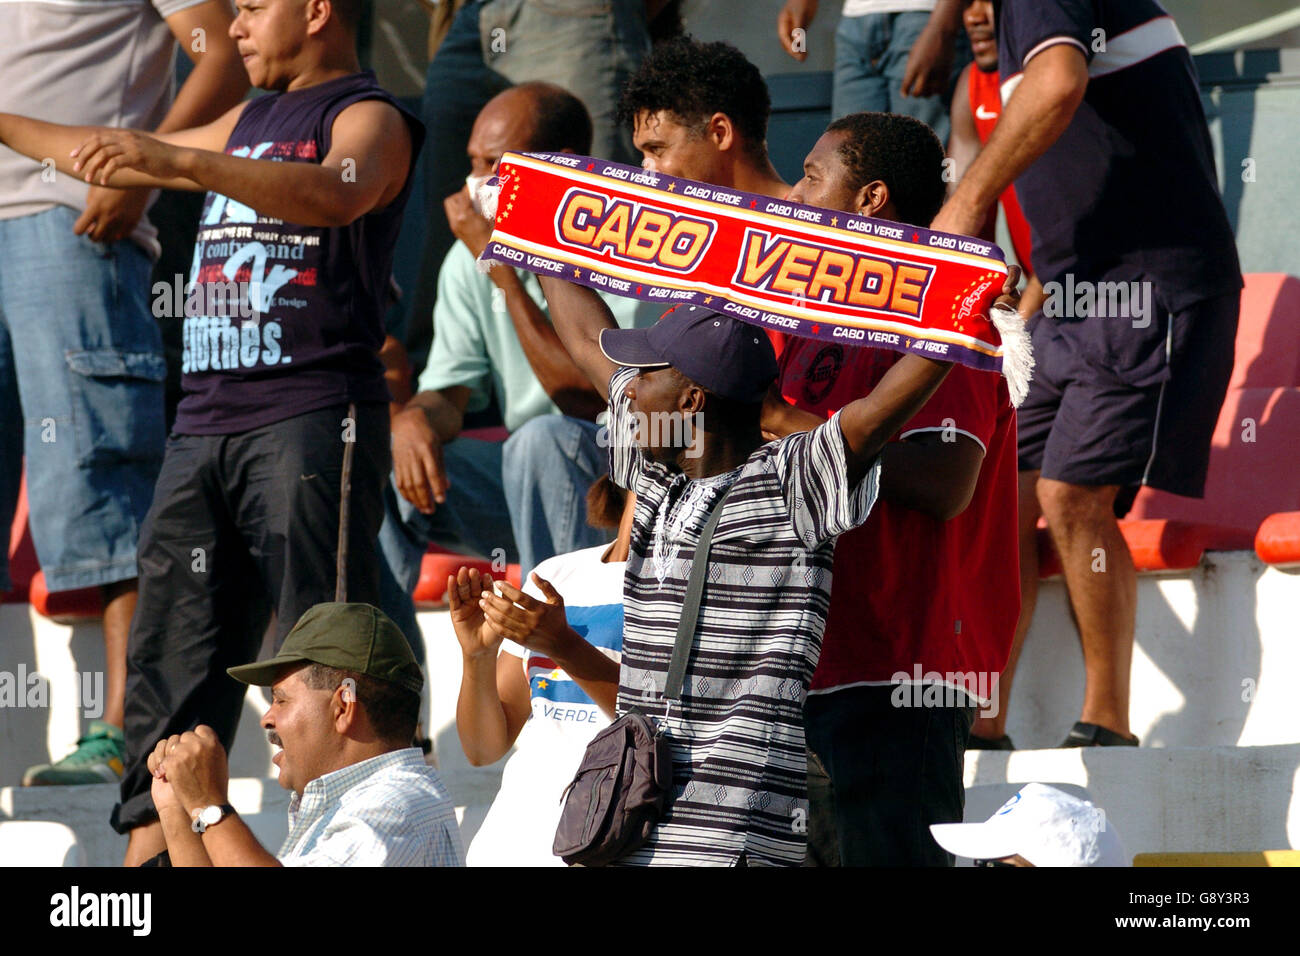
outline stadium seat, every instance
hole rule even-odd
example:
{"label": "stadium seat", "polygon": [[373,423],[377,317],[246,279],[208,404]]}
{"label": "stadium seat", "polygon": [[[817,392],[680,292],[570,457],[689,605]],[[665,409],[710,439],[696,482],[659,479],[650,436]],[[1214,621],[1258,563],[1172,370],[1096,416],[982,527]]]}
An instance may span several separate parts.
{"label": "stadium seat", "polygon": [[57,592],[48,592],[43,572],[38,570],[30,582],[28,600],[32,607],[39,613],[60,623],[67,623],[101,617],[103,613],[102,590],[96,587]]}
{"label": "stadium seat", "polygon": [[[423,558],[420,576],[413,595],[416,605],[441,605],[444,601],[448,575],[454,575],[462,565],[501,578],[501,573],[494,570],[490,561],[448,551],[432,544]],[[462,430],[462,436],[485,441],[503,441],[509,437],[509,432],[501,426]],[[517,587],[522,587],[520,582],[521,568],[517,563],[506,566],[505,580]]]}
{"label": "stadium seat", "polygon": [[1256,532],[1265,518],[1274,512],[1300,510],[1300,483],[1294,479],[1295,448],[1300,439],[1300,387],[1282,386],[1269,388],[1252,386],[1228,391],[1213,439],[1204,499],[1185,498],[1147,488],[1140,490],[1128,519],[1167,519],[1201,526],[1210,550],[1252,549]]}
{"label": "stadium seat", "polygon": [[1300,386],[1300,278],[1280,273],[1252,273],[1246,274],[1235,346],[1234,370],[1228,388],[1270,388]]}
{"label": "stadium seat", "polygon": [[1300,510],[1270,515],[1261,525],[1255,539],[1255,550],[1260,559],[1266,563],[1277,566],[1291,566],[1300,565]]}
{"label": "stadium seat", "polygon": [[0,821],[0,866],[47,867],[77,867],[86,865],[84,852],[73,830],[64,824],[44,821]]}
{"label": "stadium seat", "polygon": [[[433,546],[423,557],[420,576],[413,594],[413,599],[417,605],[439,605],[444,602],[448,577],[455,574],[462,565],[499,578],[501,573],[493,569],[491,561],[451,552]],[[505,570],[505,580],[516,587],[521,587],[521,567],[517,564],[509,564]]]}
{"label": "stadium seat", "polygon": [[0,596],[1,603],[30,603],[38,613],[63,623],[97,617],[103,614],[102,591],[97,587],[50,593],[47,588],[33,546],[28,525],[28,506],[24,476],[20,489],[9,545],[10,574],[15,587]]}
{"label": "stadium seat", "polygon": [[8,592],[0,592],[0,603],[27,603],[30,584],[39,567],[28,527],[28,509],[24,478],[21,484],[8,546],[9,571],[13,586]]}
{"label": "stadium seat", "polygon": [[[1207,550],[1249,550],[1257,546],[1257,534],[1266,518],[1276,513],[1300,511],[1300,484],[1294,480],[1294,448],[1300,441],[1300,279],[1282,274],[1248,274],[1243,292],[1233,373],[1212,441],[1204,499],[1185,498],[1148,488],[1141,489],[1127,518],[1119,523],[1140,572],[1183,570],[1195,567]],[[1039,529],[1040,578],[1060,573],[1060,563],[1046,531]],[[1299,541],[1290,553],[1300,553]]]}

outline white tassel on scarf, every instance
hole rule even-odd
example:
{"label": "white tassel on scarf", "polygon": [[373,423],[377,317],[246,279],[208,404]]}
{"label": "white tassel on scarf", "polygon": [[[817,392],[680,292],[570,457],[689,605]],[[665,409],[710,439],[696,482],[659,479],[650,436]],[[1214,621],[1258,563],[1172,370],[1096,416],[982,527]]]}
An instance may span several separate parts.
{"label": "white tassel on scarf", "polygon": [[1017,311],[1004,304],[994,304],[990,310],[990,318],[1001,337],[1003,353],[1002,357],[1003,367],[1002,372],[1006,378],[1012,403],[1015,407],[1019,407],[1026,397],[1035,364],[1029,332],[1024,321]]}

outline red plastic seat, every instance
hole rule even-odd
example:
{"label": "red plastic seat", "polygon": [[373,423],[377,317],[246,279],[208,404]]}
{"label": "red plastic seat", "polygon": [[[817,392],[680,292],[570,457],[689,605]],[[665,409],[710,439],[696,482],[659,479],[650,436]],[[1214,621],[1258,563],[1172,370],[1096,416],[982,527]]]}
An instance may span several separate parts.
{"label": "red plastic seat", "polygon": [[29,602],[38,613],[61,623],[67,623],[101,617],[103,613],[102,590],[96,587],[56,592],[48,592],[43,573],[38,570],[31,580],[29,591]]}
{"label": "red plastic seat", "polygon": [[1300,510],[1270,515],[1261,525],[1255,538],[1254,547],[1259,558],[1268,564],[1280,566],[1291,566],[1300,565]]}
{"label": "red plastic seat", "polygon": [[32,578],[39,568],[28,526],[28,508],[24,476],[20,485],[19,494],[8,546],[9,571],[13,586],[8,592],[0,592],[0,603],[27,603]]}
{"label": "red plastic seat", "polygon": [[[1126,520],[1119,522],[1121,532],[1130,550],[1135,567],[1140,572],[1186,570],[1197,567],[1207,550],[1250,550],[1254,539],[1249,533],[1191,523],[1158,519]],[[1039,578],[1052,577],[1062,572],[1062,566],[1048,530],[1042,526],[1038,530]]]}
{"label": "red plastic seat", "polygon": [[1300,510],[1300,481],[1296,473],[1296,448],[1300,441],[1300,387],[1231,389],[1226,395],[1213,440],[1204,499],[1186,498],[1143,487],[1136,499],[1129,519],[1164,519],[1202,526],[1209,550],[1251,549],[1259,525],[1273,512]]}
{"label": "red plastic seat", "polygon": [[[1195,567],[1206,550],[1248,550],[1257,546],[1257,533],[1269,515],[1300,511],[1300,482],[1297,478],[1295,449],[1300,443],[1300,279],[1282,274],[1248,274],[1246,278],[1235,350],[1234,370],[1213,436],[1205,494],[1200,500],[1142,487],[1126,520],[1119,522],[1140,571],[1180,570]],[[1047,533],[1040,532],[1040,576],[1047,577],[1061,570]]]}
{"label": "red plastic seat", "polygon": [[45,616],[64,623],[98,617],[103,614],[102,591],[97,587],[50,593],[40,569],[28,526],[28,505],[24,475],[20,488],[9,544],[10,575],[14,585],[12,589],[0,596],[0,603],[30,603],[35,610]]}
{"label": "red plastic seat", "polygon": [[[432,548],[423,556],[420,576],[413,594],[413,599],[417,605],[439,605],[444,603],[448,576],[455,575],[461,566],[476,569],[481,573],[500,579],[501,573],[493,569],[491,561]],[[521,567],[517,564],[509,564],[505,570],[505,580],[516,587],[521,587]]]}

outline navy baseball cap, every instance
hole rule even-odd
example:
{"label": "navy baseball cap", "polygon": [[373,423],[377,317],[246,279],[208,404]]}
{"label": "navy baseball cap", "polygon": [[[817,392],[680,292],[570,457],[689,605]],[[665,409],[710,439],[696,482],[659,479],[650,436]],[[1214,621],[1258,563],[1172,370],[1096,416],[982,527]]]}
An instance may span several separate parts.
{"label": "navy baseball cap", "polygon": [[760,402],[779,373],[772,343],[763,329],[715,311],[690,306],[671,309],[653,327],[637,329],[604,329],[598,341],[603,354],[612,361],[623,366],[646,368],[671,366],[710,392],[738,402]]}

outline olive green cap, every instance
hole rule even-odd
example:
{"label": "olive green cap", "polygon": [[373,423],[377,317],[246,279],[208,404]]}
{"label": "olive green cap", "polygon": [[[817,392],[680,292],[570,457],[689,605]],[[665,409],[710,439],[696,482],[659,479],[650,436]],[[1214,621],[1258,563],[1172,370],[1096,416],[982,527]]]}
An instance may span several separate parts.
{"label": "olive green cap", "polygon": [[406,639],[396,624],[378,608],[364,603],[321,603],[305,612],[286,637],[278,653],[268,660],[229,668],[226,672],[235,679],[248,684],[272,686],[281,668],[291,664],[315,663],[342,670],[347,670],[404,687],[418,694],[424,685],[423,675]]}

